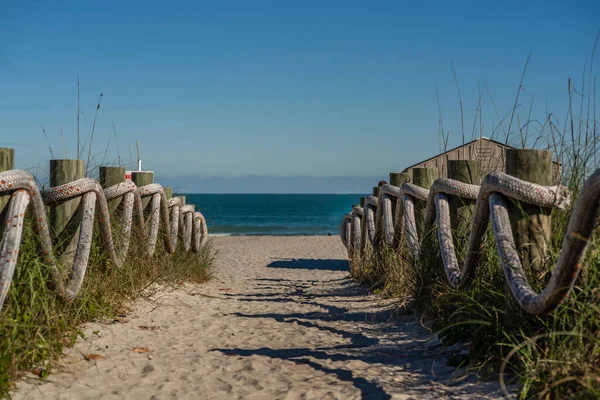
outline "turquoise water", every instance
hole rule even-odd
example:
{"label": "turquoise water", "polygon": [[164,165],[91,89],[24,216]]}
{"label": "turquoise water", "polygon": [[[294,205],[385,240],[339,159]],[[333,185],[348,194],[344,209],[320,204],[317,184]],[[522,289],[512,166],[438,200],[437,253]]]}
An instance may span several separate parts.
{"label": "turquoise water", "polygon": [[360,194],[337,195],[327,194],[186,194],[186,203],[195,205],[197,209],[201,211],[206,218],[210,234],[233,235],[325,235],[329,233],[333,235],[339,234],[339,227],[343,216],[351,210],[351,206],[360,202]]}

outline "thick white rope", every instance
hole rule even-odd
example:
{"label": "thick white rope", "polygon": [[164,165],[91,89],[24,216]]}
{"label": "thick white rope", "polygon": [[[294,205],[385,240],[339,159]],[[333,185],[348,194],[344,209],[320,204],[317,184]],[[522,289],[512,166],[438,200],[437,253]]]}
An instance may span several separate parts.
{"label": "thick white rope", "polygon": [[199,252],[205,244],[208,239],[208,229],[205,218],[204,218],[203,214],[199,212],[194,212],[194,223],[195,223],[193,231],[194,239],[195,244],[192,249],[195,252]]}
{"label": "thick white rope", "polygon": [[[405,183],[401,188],[385,185],[380,188],[382,228],[386,244],[392,244],[394,239],[394,229],[398,224],[392,219],[391,198],[402,199],[404,209],[403,220],[404,233],[411,255],[417,260],[421,255],[421,246],[416,224],[414,209],[415,201],[427,201],[424,233],[436,224],[444,269],[451,285],[461,287],[471,281],[477,267],[480,248],[491,217],[495,240],[506,280],[514,297],[525,311],[532,314],[542,314],[554,310],[571,290],[579,273],[598,212],[600,197],[600,169],[586,181],[573,208],[559,258],[548,283],[541,293],[535,293],[527,280],[515,246],[506,204],[506,197],[545,208],[566,209],[569,204],[569,191],[563,186],[548,187],[527,182],[501,172],[488,173],[481,186],[468,184],[448,179],[437,179],[429,190]],[[455,252],[450,221],[450,209],[447,196],[453,196],[468,200],[476,200],[471,227],[467,252],[461,269]]]}
{"label": "thick white rope", "polygon": [[[88,177],[40,192],[33,176],[29,172],[18,170],[0,172],[0,194],[11,193],[6,212],[6,224],[0,248],[0,310],[3,304],[11,283],[20,248],[25,213],[29,205],[33,216],[34,228],[39,240],[40,255],[51,270],[51,285],[61,297],[70,300],[76,296],[81,288],[87,267],[93,234],[94,214],[98,215],[100,235],[112,265],[116,268],[122,268],[129,248],[133,219],[141,227],[145,226],[141,198],[151,195],[149,224],[146,250],[149,256],[154,254],[159,231],[162,225],[165,248],[168,253],[172,253],[176,250],[179,225],[179,214],[191,215],[189,226],[183,234],[184,242],[191,243],[192,235],[194,239],[193,251],[199,251],[209,237],[203,214],[182,207],[176,199],[168,203],[163,188],[157,183],[138,188],[131,182],[124,182],[103,190],[97,181]],[[53,206],[78,197],[82,197],[81,206],[82,214],[79,226],[79,236],[72,267],[67,281],[63,282],[52,247],[52,241],[46,216],[46,205]],[[107,200],[115,199],[123,196],[122,228],[116,250]]]}
{"label": "thick white rope", "polygon": [[378,201],[377,197],[373,196],[369,196],[365,198],[364,211],[364,215],[362,220],[361,233],[361,249],[366,249],[367,243],[374,244],[376,230],[375,223],[377,208]]}
{"label": "thick white rope", "polygon": [[354,251],[361,248],[361,236],[362,238],[361,230],[362,222],[364,211],[362,207],[358,206],[354,206],[352,210],[351,232],[350,234],[351,240],[350,253],[351,257]]}
{"label": "thick white rope", "polygon": [[[381,221],[380,226],[383,231],[383,238],[388,245],[393,246],[394,245],[395,235],[394,236],[395,226],[393,204],[394,197],[399,204],[398,199],[401,195],[401,189],[397,187],[388,184],[384,184],[379,189],[379,194],[378,215],[380,215]],[[398,208],[396,205],[396,213],[398,213]]]}
{"label": "thick white rope", "polygon": [[351,244],[350,238],[351,238],[350,232],[351,232],[352,215],[351,211],[344,216],[344,217],[340,226],[340,237],[345,247],[348,248]]}
{"label": "thick white rope", "polygon": [[193,223],[193,217],[195,210],[192,205],[186,205],[181,208],[181,215],[183,227],[183,243],[185,251],[189,251],[191,246],[192,233]]}

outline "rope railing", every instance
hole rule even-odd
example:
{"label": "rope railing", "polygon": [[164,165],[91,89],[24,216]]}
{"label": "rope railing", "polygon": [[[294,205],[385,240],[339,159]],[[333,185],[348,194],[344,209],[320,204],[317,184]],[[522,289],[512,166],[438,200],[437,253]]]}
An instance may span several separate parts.
{"label": "rope railing", "polygon": [[361,249],[361,229],[364,210],[361,206],[354,206],[352,210],[352,214],[351,231],[350,235],[351,237],[351,249]]}
{"label": "rope railing", "polygon": [[[142,198],[151,197],[147,220],[149,225],[147,234],[142,235],[146,242],[145,251],[148,256],[155,255],[158,233],[162,230],[165,252],[174,254],[178,245],[178,237],[181,236],[184,250],[198,252],[209,238],[205,218],[190,205],[183,206],[178,198],[168,200],[162,186],[155,183],[139,187],[132,182],[125,182],[103,189],[95,179],[84,178],[40,192],[33,176],[29,172],[21,170],[0,171],[0,195],[10,195],[6,209],[6,217],[0,252],[0,305],[1,309],[11,284],[20,249],[25,215],[28,209],[32,215],[33,227],[38,241],[40,258],[50,267],[51,287],[55,289],[58,295],[66,300],[72,300],[79,293],[85,276],[93,238],[94,218],[97,214],[100,237],[110,262],[114,268],[122,268],[129,250],[133,221],[145,233],[145,221]],[[65,281],[62,277],[53,247],[46,212],[47,207],[55,207],[74,198],[81,198],[79,229],[77,244],[69,276]],[[122,198],[121,230],[117,241],[114,235],[107,201]]]}
{"label": "rope railing", "polygon": [[[386,184],[379,187],[379,203],[374,205],[372,196],[367,197],[364,213],[354,206],[351,214],[352,222],[348,228],[348,213],[344,218],[341,228],[343,241],[348,250],[350,258],[360,255],[368,245],[376,246],[383,245],[399,248],[395,238],[405,240],[412,260],[422,259],[423,236],[436,225],[443,266],[447,279],[451,286],[462,287],[472,281],[479,261],[481,247],[490,221],[507,286],[522,309],[531,314],[543,314],[554,310],[570,292],[580,272],[599,208],[600,194],[600,170],[597,170],[584,184],[573,207],[559,257],[544,288],[540,293],[536,293],[527,279],[516,246],[507,205],[509,199],[547,209],[566,210],[570,203],[570,195],[566,187],[538,185],[501,172],[492,172],[485,177],[481,185],[469,184],[446,178],[438,178],[428,190],[407,182],[400,187]],[[455,250],[449,201],[452,197],[475,203],[466,254],[461,268]],[[417,202],[426,203],[423,229],[418,233],[414,207]],[[368,231],[374,226],[378,229],[371,233],[356,236],[361,216]],[[381,221],[373,224],[371,218],[373,207],[379,207],[377,214]],[[355,241],[345,240],[351,233]],[[395,200],[397,205],[394,213],[392,205]],[[403,231],[397,232],[398,226]],[[399,212],[401,206],[404,212]]]}
{"label": "rope railing", "polygon": [[351,244],[351,236],[352,216],[352,212],[348,212],[344,217],[342,223],[340,227],[340,237],[345,247],[348,248]]}
{"label": "rope railing", "polygon": [[368,196],[365,200],[364,209],[363,207],[364,213],[363,217],[361,221],[362,224],[361,229],[361,242],[362,246],[361,249],[364,249],[368,241],[372,246],[375,239],[375,219],[378,201],[377,197],[373,196]]}
{"label": "rope railing", "polygon": [[379,192],[380,190],[379,197],[380,201],[378,204],[378,221],[381,217],[382,222],[379,226],[383,231],[384,235],[383,238],[388,245],[393,246],[394,244],[394,240],[395,222],[394,218],[393,201],[397,202],[399,197],[401,196],[401,189],[386,183],[380,187]]}

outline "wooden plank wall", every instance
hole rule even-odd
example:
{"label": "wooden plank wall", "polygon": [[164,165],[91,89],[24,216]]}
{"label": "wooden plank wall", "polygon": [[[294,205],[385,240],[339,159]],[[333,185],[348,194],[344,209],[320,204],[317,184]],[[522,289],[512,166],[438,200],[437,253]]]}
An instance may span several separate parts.
{"label": "wooden plank wall", "polygon": [[[408,173],[412,176],[412,169],[418,167],[431,167],[438,168],[439,173],[439,177],[447,178],[447,160],[479,160],[482,164],[481,170],[482,177],[491,172],[496,171],[506,172],[505,162],[506,154],[506,149],[511,147],[485,139],[480,139],[472,142],[419,164],[413,166],[404,171]],[[560,183],[560,166],[556,161],[553,165],[553,176],[556,183]]]}
{"label": "wooden plank wall", "polygon": [[482,162],[482,171],[484,175],[493,171],[505,171],[505,146],[487,140],[483,139],[465,145],[412,167],[406,171],[412,175],[412,169],[416,167],[433,167],[438,168],[439,177],[447,178],[447,161],[463,159],[468,160],[478,160]]}

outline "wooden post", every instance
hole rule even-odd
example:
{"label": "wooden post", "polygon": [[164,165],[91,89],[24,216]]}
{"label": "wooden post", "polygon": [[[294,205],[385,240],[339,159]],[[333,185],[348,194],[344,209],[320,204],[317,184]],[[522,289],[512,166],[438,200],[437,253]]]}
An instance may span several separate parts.
{"label": "wooden post", "polygon": [[[132,175],[131,180],[139,187],[141,187],[149,184],[154,183],[154,173],[150,172],[132,171]],[[142,200],[142,206],[144,211],[148,205],[150,201],[150,196],[148,196]]]}
{"label": "wooden post", "polygon": [[[547,272],[547,267],[544,263],[548,248],[551,232],[551,223],[550,210],[512,200],[508,200],[508,212],[515,241],[516,249],[520,256],[524,271],[527,275],[543,279],[543,275]],[[542,185],[552,185],[552,153],[546,150],[518,149],[506,149],[506,173],[526,181]],[[522,313],[507,286],[505,286],[505,326],[509,329],[516,328],[520,321]]]}
{"label": "wooden post", "polygon": [[375,221],[375,228],[374,247],[376,248],[380,246],[383,238],[382,234],[383,216],[383,205],[382,200],[379,193],[379,186],[373,187],[372,196],[376,196],[378,200],[377,203],[377,207],[374,214]]}
{"label": "wooden post", "polygon": [[[185,223],[183,215],[184,215],[181,211],[179,215],[180,221],[180,231],[183,235],[183,225]],[[186,205],[186,196],[175,196],[180,199],[180,207],[182,207]],[[184,236],[182,235],[181,235],[182,238]]]}
{"label": "wooden post", "polygon": [[[350,233],[349,233],[351,237],[350,240],[350,249],[349,253],[351,265],[350,264],[351,273],[353,273],[354,269],[352,265],[352,260],[354,259],[354,255],[359,253],[355,253],[357,249],[356,250],[355,235],[355,231],[354,214],[352,214],[351,219],[351,226]],[[352,205],[352,209],[353,211],[354,207],[358,206],[358,204],[354,204]]]}
{"label": "wooden post", "polygon": [[[14,149],[10,148],[0,148],[0,172],[8,171],[14,169]],[[10,198],[10,194],[5,195],[0,195],[0,239],[3,233],[5,209],[8,202]]]}
{"label": "wooden post", "polygon": [[[413,168],[413,184],[429,190],[434,182],[438,177],[438,168]],[[426,232],[423,233],[426,208],[426,201],[417,201],[415,203],[415,214],[416,226],[419,237],[421,239],[425,236]]]}
{"label": "wooden post", "polygon": [[[402,203],[402,199],[392,198],[392,212],[394,224],[394,237],[395,235],[394,247],[398,248],[397,247],[401,239],[403,211]],[[406,183],[411,183],[411,178],[410,174],[406,173],[389,173],[390,185],[397,187],[401,187]]]}
{"label": "wooden post", "polygon": [[[81,198],[76,198],[64,202],[59,205],[51,207],[50,212],[50,230],[53,236],[54,245],[62,265],[65,270],[71,269],[77,245],[79,233],[79,223],[77,214]],[[75,159],[63,159],[61,160],[50,160],[50,186],[54,187],[72,182],[85,177],[85,166],[83,160]]]}
{"label": "wooden post", "polygon": [[389,175],[390,185],[398,187],[401,187],[404,183],[408,183],[411,181],[410,176],[410,174],[406,173],[390,173]]}
{"label": "wooden post", "polygon": [[366,197],[361,197],[360,200],[360,207],[363,208],[364,208],[365,204]]}
{"label": "wooden post", "polygon": [[[14,149],[10,148],[0,148],[0,172],[8,171],[14,169]],[[2,195],[0,198],[0,214],[4,209],[4,208],[8,202],[10,195]]]}
{"label": "wooden post", "polygon": [[[125,181],[125,167],[104,166],[100,166],[99,169],[99,181],[101,186],[105,189],[109,187],[113,186]],[[113,214],[121,202],[122,198],[116,198],[118,199],[108,200],[108,204],[109,212]]]}
{"label": "wooden post", "polygon": [[172,188],[165,188],[167,187],[163,188],[164,191],[167,199],[168,200],[172,198]]}
{"label": "wooden post", "polygon": [[[474,201],[465,200],[453,196],[449,196],[450,216],[451,226],[456,246],[460,249],[464,248],[468,242],[470,225],[471,225],[474,208]],[[448,160],[447,165],[448,178],[464,183],[480,185],[481,181],[481,171],[479,160]]]}

